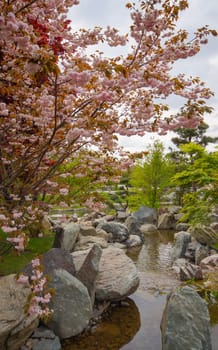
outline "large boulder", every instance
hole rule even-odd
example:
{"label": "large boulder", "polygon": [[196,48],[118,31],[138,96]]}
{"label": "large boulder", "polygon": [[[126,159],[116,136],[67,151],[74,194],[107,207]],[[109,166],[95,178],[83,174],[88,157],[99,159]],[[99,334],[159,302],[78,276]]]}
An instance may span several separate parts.
{"label": "large boulder", "polygon": [[72,252],[74,248],[74,246],[78,238],[80,231],[80,225],[76,223],[72,222],[69,223],[63,226],[59,226],[54,229],[55,233],[55,237],[53,247],[56,248],[62,248],[70,252]]}
{"label": "large boulder", "polygon": [[108,247],[102,251],[102,256],[100,262],[99,269],[99,273],[97,277],[96,286],[96,299],[99,301],[110,300],[110,301],[123,299],[134,292],[138,288],[139,282],[139,277],[134,263],[121,249],[112,247]]}
{"label": "large boulder", "polygon": [[54,333],[62,339],[68,338],[77,335],[83,331],[88,325],[90,319],[92,315],[92,306],[90,297],[87,288],[75,277],[70,274],[66,271],[62,269],[59,269],[54,272],[53,278],[49,284],[49,287],[54,289],[55,293],[51,301],[49,306],[53,311],[52,316],[48,323],[48,327],[54,331]]}
{"label": "large boulder", "polygon": [[136,218],[139,225],[146,224],[148,223],[156,225],[157,223],[157,212],[155,209],[144,206],[141,206],[137,211],[133,213],[133,216]]}
{"label": "large boulder", "polygon": [[102,249],[97,245],[93,245],[93,247],[92,248],[88,250],[78,251],[71,253],[73,258],[74,263],[76,268],[76,274],[75,276],[87,287],[92,303],[93,306],[94,304],[95,298],[96,282],[96,278],[99,271],[99,264],[102,253]]}
{"label": "large boulder", "polygon": [[27,302],[27,299],[31,291],[30,287],[17,282],[16,275],[13,274],[0,278],[0,350],[17,350],[26,340],[37,327],[38,325],[38,315],[29,315],[24,312],[25,306]]}
{"label": "large boulder", "polygon": [[210,246],[218,242],[218,231],[217,231],[210,226],[206,226],[202,225],[198,224],[200,225],[196,225],[196,226],[189,229],[191,234],[196,240],[202,244]]}
{"label": "large boulder", "polygon": [[171,256],[173,260],[175,260],[179,258],[184,258],[188,245],[191,241],[191,236],[188,232],[184,231],[180,231],[174,235],[175,241],[174,245],[171,252]]}
{"label": "large boulder", "polygon": [[[49,250],[49,251],[42,255],[42,260],[41,260],[43,268],[43,273],[46,275],[52,276],[54,271],[57,269],[64,269],[69,273],[73,275],[75,275],[75,268],[72,256],[69,252],[63,249],[59,248],[53,248]],[[30,262],[29,264],[25,266],[23,272],[29,276],[31,276],[32,272],[32,265]]]}
{"label": "large boulder", "polygon": [[186,285],[180,290],[172,292],[168,297],[161,323],[162,339],[162,350],[212,350],[210,331],[210,318],[206,302],[200,297],[196,291]]}
{"label": "large boulder", "polygon": [[110,233],[112,236],[111,240],[113,241],[111,242],[119,242],[121,243],[127,240],[130,234],[128,228],[123,224],[116,222],[109,222],[103,221],[105,222],[100,222],[98,226],[97,225],[98,230],[99,228],[102,229],[108,233]]}

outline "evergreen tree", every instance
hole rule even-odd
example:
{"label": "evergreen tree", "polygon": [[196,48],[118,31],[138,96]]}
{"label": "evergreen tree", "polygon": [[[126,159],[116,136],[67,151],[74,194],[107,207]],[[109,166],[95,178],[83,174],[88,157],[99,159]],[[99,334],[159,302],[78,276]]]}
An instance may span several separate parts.
{"label": "evergreen tree", "polygon": [[178,136],[171,139],[172,142],[178,147],[182,144],[186,144],[192,142],[198,144],[199,144],[205,147],[210,143],[215,143],[218,141],[218,137],[213,137],[205,135],[209,126],[204,122],[200,123],[196,128],[190,128],[180,127],[175,129],[174,132],[179,135]]}

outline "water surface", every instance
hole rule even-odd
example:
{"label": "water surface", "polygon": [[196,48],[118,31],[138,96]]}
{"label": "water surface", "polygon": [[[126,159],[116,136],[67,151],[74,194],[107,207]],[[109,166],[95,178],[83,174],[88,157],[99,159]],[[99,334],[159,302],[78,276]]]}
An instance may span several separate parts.
{"label": "water surface", "polygon": [[[137,291],[118,306],[111,308],[101,323],[92,332],[84,334],[67,341],[62,350],[161,350],[161,336],[160,325],[162,316],[166,301],[167,294],[181,284],[171,270],[171,263],[170,252],[173,242],[174,233],[171,231],[160,231],[145,236],[145,242],[141,248],[131,249],[127,254],[135,263],[139,272],[140,280],[140,285]],[[218,350],[218,305],[214,304],[209,306],[211,318],[211,326],[213,350]]]}

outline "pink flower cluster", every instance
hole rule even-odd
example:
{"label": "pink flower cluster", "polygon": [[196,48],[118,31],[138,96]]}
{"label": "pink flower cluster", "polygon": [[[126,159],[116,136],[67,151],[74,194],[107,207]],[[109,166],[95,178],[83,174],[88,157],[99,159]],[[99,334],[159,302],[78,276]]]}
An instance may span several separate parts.
{"label": "pink flower cluster", "polygon": [[[39,258],[35,258],[37,259],[32,260],[32,274],[30,278],[30,286],[32,291],[31,296],[31,298],[28,307],[28,313],[31,314],[35,314],[39,316],[41,318],[47,318],[51,316],[52,311],[48,306],[51,300],[52,295],[51,294],[49,290],[48,292],[46,286],[47,282],[47,278],[43,275],[41,262]],[[24,284],[29,284],[29,277],[22,274],[18,276],[18,282]]]}
{"label": "pink flower cluster", "polygon": [[24,251],[25,243],[25,235],[21,234],[15,237],[9,237],[8,236],[7,241],[11,242],[14,246],[14,247],[18,252],[22,252]]}

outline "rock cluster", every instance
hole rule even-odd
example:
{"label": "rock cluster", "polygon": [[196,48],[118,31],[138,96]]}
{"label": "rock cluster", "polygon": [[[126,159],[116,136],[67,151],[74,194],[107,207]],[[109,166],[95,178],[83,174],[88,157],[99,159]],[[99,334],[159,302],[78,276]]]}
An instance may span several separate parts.
{"label": "rock cluster", "polygon": [[[129,229],[125,224],[114,221],[109,221],[105,218],[101,218],[89,220],[83,218],[82,220],[54,226],[55,234],[54,247],[42,256],[42,262],[44,273],[50,276],[49,287],[55,291],[49,307],[53,310],[52,317],[43,329],[43,333],[37,329],[39,319],[35,316],[27,316],[23,310],[30,292],[29,288],[17,283],[15,276],[11,275],[0,279],[0,349],[5,350],[18,350],[22,345],[22,350],[30,349],[37,350],[45,347],[59,349],[61,340],[80,334],[92,321],[94,316],[99,314],[112,302],[121,300],[132,294],[139,286],[139,277],[134,263],[125,253],[125,249],[131,246],[142,245],[143,236],[138,228],[133,236],[133,226]],[[22,272],[31,277],[32,267],[29,263]]]}
{"label": "rock cluster", "polygon": [[[137,289],[139,284],[139,277],[134,263],[125,253],[129,248],[142,246],[146,234],[151,234],[163,229],[178,229],[176,209],[158,216],[156,211],[142,206],[137,212],[132,215],[119,216],[119,220],[112,216],[84,216],[79,220],[74,219],[64,224],[56,223],[54,227],[55,236],[53,248],[42,256],[42,262],[44,273],[50,276],[49,286],[56,291],[49,307],[54,310],[51,318],[46,326],[41,324],[37,329],[39,321],[37,317],[29,316],[23,311],[30,289],[26,286],[18,284],[14,275],[7,276],[0,279],[0,350],[34,350],[61,349],[60,340],[72,337],[79,334],[89,326],[111,303],[123,300]],[[214,227],[208,230],[204,227],[199,229],[199,234],[190,232],[187,226],[182,226],[183,229],[175,234],[175,244],[172,252],[173,266],[181,280],[196,279],[202,279],[205,272],[218,267],[218,254],[210,248],[210,244],[215,242],[217,235]],[[181,300],[185,309],[185,295],[192,297],[192,292],[184,290],[179,296],[171,296],[167,305],[162,324],[163,336],[163,350],[169,350],[177,348],[169,347],[171,331],[167,322],[168,311],[175,307],[174,300]],[[24,273],[31,276],[32,270],[31,263],[24,268]],[[207,327],[206,318],[201,323],[205,325],[204,332],[207,337]]]}

